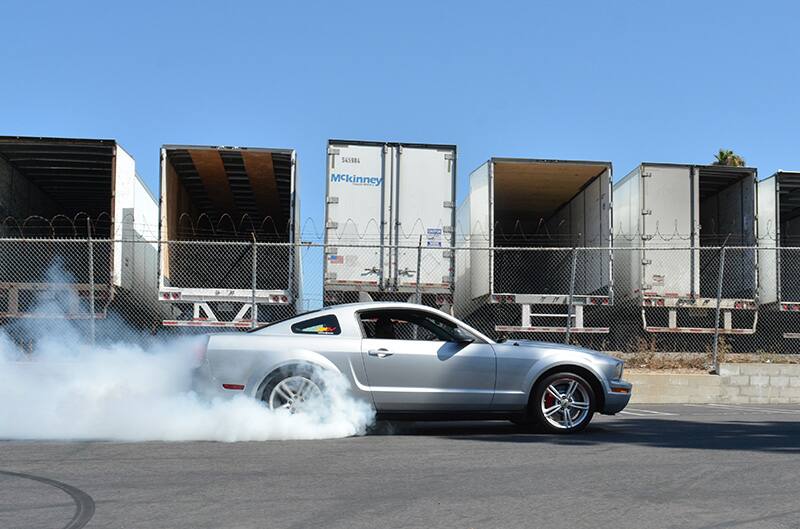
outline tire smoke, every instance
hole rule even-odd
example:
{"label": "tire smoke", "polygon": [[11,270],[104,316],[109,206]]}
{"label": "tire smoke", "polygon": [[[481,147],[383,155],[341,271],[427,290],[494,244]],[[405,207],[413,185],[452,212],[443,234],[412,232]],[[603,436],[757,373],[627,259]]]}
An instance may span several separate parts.
{"label": "tire smoke", "polygon": [[[86,440],[91,439],[137,441],[155,440],[176,441],[203,440],[226,441],[259,441],[277,439],[316,439],[362,435],[375,418],[371,405],[351,396],[348,381],[338,374],[323,373],[326,389],[325,398],[299,413],[291,414],[286,410],[270,410],[262,402],[240,395],[229,398],[205,399],[191,389],[198,337],[173,337],[161,339],[121,327],[116,335],[126,338],[92,346],[77,323],[62,319],[36,319],[37,323],[23,322],[26,334],[34,338],[32,349],[24,350],[17,337],[0,327],[0,439]],[[39,305],[37,310],[49,316],[56,315],[59,308],[49,301]]]}

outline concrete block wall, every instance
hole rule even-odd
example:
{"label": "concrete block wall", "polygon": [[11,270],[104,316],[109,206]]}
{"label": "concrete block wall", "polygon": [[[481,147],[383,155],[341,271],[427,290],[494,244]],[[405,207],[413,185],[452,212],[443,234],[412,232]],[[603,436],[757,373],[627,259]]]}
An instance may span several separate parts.
{"label": "concrete block wall", "polygon": [[630,373],[625,377],[634,384],[631,404],[703,403],[762,404],[800,404],[800,364],[752,364],[726,363],[720,365],[720,374]]}
{"label": "concrete block wall", "polygon": [[723,396],[724,402],[761,404],[772,403],[800,403],[800,365],[794,364],[721,364],[720,369],[720,378],[726,391]]}
{"label": "concrete block wall", "polygon": [[720,392],[721,377],[705,374],[636,373],[624,376],[633,383],[632,403],[660,403],[664,404],[677,403],[696,403],[717,402]]}

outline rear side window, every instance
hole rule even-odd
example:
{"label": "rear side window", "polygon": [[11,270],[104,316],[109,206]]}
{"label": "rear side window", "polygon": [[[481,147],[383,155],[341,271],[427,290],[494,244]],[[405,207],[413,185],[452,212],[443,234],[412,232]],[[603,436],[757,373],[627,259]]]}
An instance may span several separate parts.
{"label": "rear side window", "polygon": [[338,320],[333,314],[309,319],[293,324],[291,327],[292,332],[296,334],[331,335],[339,335],[341,332]]}

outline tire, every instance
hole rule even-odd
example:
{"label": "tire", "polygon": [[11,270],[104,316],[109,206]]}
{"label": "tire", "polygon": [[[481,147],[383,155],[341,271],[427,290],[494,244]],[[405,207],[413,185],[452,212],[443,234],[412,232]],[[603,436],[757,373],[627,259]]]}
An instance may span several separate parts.
{"label": "tire", "polygon": [[324,399],[325,388],[323,383],[314,369],[304,366],[291,366],[280,370],[269,376],[265,382],[261,398],[268,408],[275,410],[284,409],[292,414],[300,412],[311,403]]}
{"label": "tire", "polygon": [[587,427],[590,422],[595,411],[596,403],[596,397],[590,383],[577,374],[569,372],[559,372],[551,375],[543,379],[536,385],[529,406],[529,414],[545,432],[557,434],[569,434],[581,431]]}

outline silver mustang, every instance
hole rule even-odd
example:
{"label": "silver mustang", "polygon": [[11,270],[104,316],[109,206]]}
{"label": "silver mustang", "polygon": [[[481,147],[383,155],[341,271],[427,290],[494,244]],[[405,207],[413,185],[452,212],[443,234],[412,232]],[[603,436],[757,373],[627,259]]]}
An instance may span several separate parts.
{"label": "silver mustang", "polygon": [[522,424],[537,424],[549,432],[568,433],[585,429],[595,412],[614,414],[625,408],[631,396],[631,384],[622,380],[623,361],[591,350],[552,343],[515,340],[497,343],[464,323],[436,309],[414,304],[377,302],[333,306],[263,326],[245,334],[210,334],[198,376],[212,391],[230,394],[242,393],[265,402],[268,407],[298,411],[306,400],[325,394],[325,384],[318,375],[320,370],[337,372],[349,379],[354,395],[372,403],[379,417],[417,419],[506,418]]}

